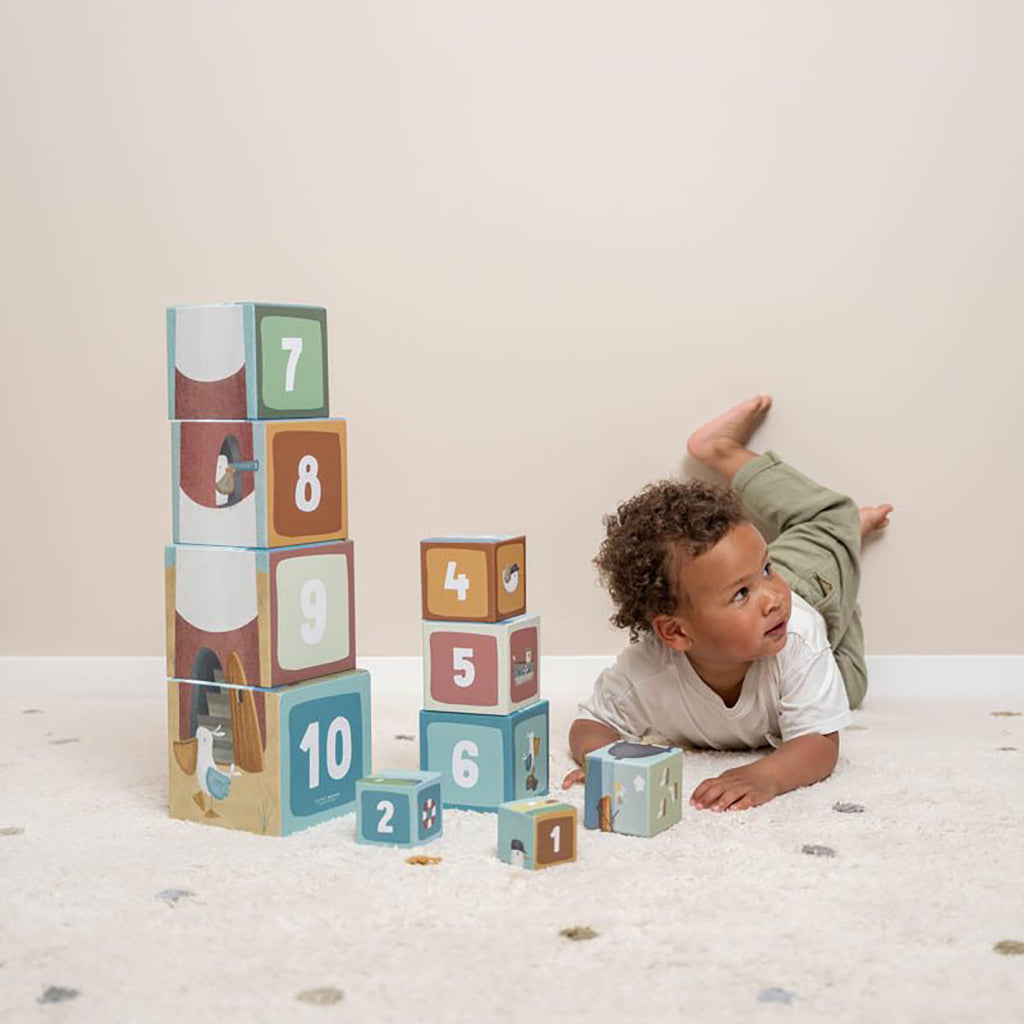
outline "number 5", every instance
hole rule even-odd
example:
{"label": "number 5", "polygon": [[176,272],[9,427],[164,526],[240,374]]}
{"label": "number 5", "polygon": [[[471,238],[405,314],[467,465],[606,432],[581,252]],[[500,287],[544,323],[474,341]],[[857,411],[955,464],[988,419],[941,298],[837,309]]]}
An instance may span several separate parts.
{"label": "number 5", "polygon": [[471,686],[475,678],[475,667],[471,659],[474,653],[474,648],[453,647],[453,680],[456,685],[462,688],[467,688]]}
{"label": "number 5", "polygon": [[291,393],[294,389],[297,364],[303,348],[303,339],[296,337],[286,337],[281,339],[281,348],[289,353],[285,377],[285,391]]}

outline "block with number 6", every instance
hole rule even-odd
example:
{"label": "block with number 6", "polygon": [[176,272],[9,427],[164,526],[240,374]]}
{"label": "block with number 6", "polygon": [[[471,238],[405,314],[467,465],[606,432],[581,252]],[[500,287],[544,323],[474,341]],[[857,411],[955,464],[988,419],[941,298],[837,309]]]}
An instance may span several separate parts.
{"label": "block with number 6", "polygon": [[427,709],[459,711],[481,714],[506,714],[539,700],[539,616],[525,615],[495,623],[465,623],[426,621],[423,625],[424,705]]}
{"label": "block with number 6", "polygon": [[421,566],[423,618],[429,620],[437,619],[497,622],[526,612],[525,537],[469,537],[429,538],[421,541]]}
{"label": "block with number 6", "polygon": [[441,772],[444,805],[449,807],[493,811],[502,803],[534,795],[540,796],[548,793],[549,731],[548,701],[540,701],[509,715],[489,715],[420,710],[420,769]]}
{"label": "block with number 6", "polygon": [[168,680],[169,770],[169,808],[171,817],[263,834],[285,835],[354,810],[357,783],[371,768],[370,676],[365,670],[356,671],[271,690],[173,680]]}
{"label": "block with number 6", "polygon": [[167,675],[174,678],[264,687],[287,684],[351,669],[355,664],[353,546],[351,540],[266,550],[192,545],[169,545],[165,555],[165,576],[167,631]]}
{"label": "block with number 6", "polygon": [[167,333],[169,416],[173,419],[266,419],[327,416],[329,408],[327,361],[326,311],[322,307],[236,302],[172,307],[167,310]]}
{"label": "block with number 6", "polygon": [[172,422],[172,463],[173,539],[178,543],[226,545],[263,548],[347,538],[347,498],[346,420],[340,419],[261,422],[221,420],[177,421]]}
{"label": "block with number 6", "polygon": [[503,803],[498,809],[498,853],[501,860],[533,870],[575,861],[577,853],[577,811],[573,805],[551,798]]}
{"label": "block with number 6", "polygon": [[420,772],[388,772],[359,780],[356,787],[357,807],[357,842],[409,847],[423,844],[439,837],[443,829],[442,815],[441,776],[439,772],[424,771]]}

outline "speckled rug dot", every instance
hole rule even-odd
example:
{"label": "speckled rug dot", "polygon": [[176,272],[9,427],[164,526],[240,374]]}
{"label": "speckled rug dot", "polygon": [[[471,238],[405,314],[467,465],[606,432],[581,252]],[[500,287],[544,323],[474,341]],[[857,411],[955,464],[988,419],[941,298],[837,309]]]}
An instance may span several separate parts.
{"label": "speckled rug dot", "polygon": [[[50,699],[42,689],[0,694],[0,1021],[201,1024],[339,1021],[408,1024],[665,1021],[861,1023],[876,1020],[1001,1024],[1019,1020],[1024,978],[1024,820],[1024,698],[918,702],[873,693],[842,738],[840,761],[832,778],[741,814],[698,812],[685,801],[682,824],[651,840],[581,831],[578,863],[530,873],[496,858],[496,816],[445,810],[443,838],[416,851],[356,845],[352,815],[281,840],[168,820],[166,813],[165,695],[159,682],[147,691]],[[410,675],[376,676],[373,725],[376,770],[416,768],[421,684],[415,667]],[[577,694],[550,683],[553,779],[571,767],[564,741]],[[687,793],[704,779],[751,759],[739,753],[686,752],[683,769]],[[580,787],[560,796],[580,805]]]}

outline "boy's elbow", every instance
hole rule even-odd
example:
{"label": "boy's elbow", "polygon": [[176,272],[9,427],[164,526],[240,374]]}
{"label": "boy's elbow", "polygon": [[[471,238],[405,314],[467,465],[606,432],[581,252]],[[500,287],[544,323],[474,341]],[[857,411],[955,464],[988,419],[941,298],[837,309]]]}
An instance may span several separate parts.
{"label": "boy's elbow", "polygon": [[595,720],[582,718],[576,718],[569,729],[569,744],[572,755],[576,762],[582,765],[586,754],[621,739],[621,734],[613,728]]}

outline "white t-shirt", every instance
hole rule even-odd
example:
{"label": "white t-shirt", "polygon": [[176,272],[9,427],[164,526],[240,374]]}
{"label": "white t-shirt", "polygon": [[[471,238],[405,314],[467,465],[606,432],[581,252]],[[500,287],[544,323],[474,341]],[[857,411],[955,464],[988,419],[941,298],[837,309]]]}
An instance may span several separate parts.
{"label": "white t-shirt", "polygon": [[786,644],[778,654],[755,660],[747,671],[737,703],[731,708],[697,675],[685,653],[674,651],[652,635],[626,647],[613,666],[600,673],[589,700],[579,704],[580,716],[604,723],[634,741],[650,735],[674,744],[720,749],[746,749],[778,744],[808,733],[831,733],[849,724],[851,717],[846,690],[827,638],[824,620],[812,606],[793,592]]}

